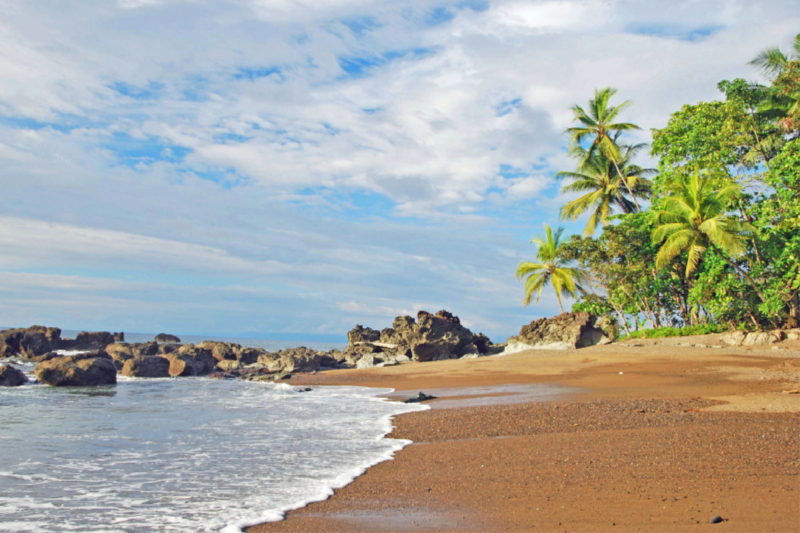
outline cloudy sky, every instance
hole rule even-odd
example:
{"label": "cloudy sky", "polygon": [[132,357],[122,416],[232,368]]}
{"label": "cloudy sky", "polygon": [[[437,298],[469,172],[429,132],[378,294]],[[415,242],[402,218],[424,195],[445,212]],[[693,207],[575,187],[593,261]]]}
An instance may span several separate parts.
{"label": "cloudy sky", "polygon": [[[640,142],[683,104],[716,98],[718,80],[757,76],[745,63],[767,45],[787,46],[800,28],[800,1],[745,1],[261,0],[0,0],[0,325],[43,323],[68,328],[234,335],[253,334],[338,339],[356,323],[385,328],[397,314],[448,308],[469,326],[501,341],[532,319],[559,312],[549,291],[537,306],[521,307],[522,289],[512,275],[518,262],[534,257],[528,241],[548,222],[556,225],[561,198],[551,175],[571,167],[562,131],[571,124],[570,105],[587,101],[595,87],[613,86],[635,103],[625,118],[644,127]],[[565,227],[579,233],[583,221]]]}

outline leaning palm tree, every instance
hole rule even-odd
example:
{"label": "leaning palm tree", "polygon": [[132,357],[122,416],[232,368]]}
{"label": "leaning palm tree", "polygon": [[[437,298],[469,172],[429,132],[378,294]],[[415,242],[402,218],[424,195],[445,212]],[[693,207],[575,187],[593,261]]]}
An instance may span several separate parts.
{"label": "leaning palm tree", "polygon": [[792,61],[800,61],[800,33],[794,39],[791,53],[787,55],[777,47],[768,48],[760,52],[749,64],[760,68],[763,74],[768,78],[773,80],[786,70],[788,69]]}
{"label": "leaning palm tree", "polygon": [[746,234],[754,230],[751,225],[727,214],[729,206],[740,194],[740,188],[738,184],[730,182],[720,188],[716,188],[716,180],[702,177],[696,173],[689,176],[679,176],[672,185],[672,194],[664,200],[662,209],[655,213],[656,227],[652,234],[653,244],[663,243],[657,254],[656,263],[657,268],[665,267],[675,256],[687,251],[687,264],[685,274],[687,279],[696,268],[704,252],[710,248],[749,282],[763,301],[764,297],[761,290],[747,272],[734,262],[735,258],[743,254],[746,248]]}
{"label": "leaning palm tree", "polygon": [[561,239],[564,228],[558,228],[554,234],[550,226],[545,224],[546,236],[534,238],[531,242],[538,246],[537,256],[538,262],[521,262],[515,274],[518,280],[525,278],[525,296],[523,302],[526,306],[530,304],[534,292],[536,292],[536,300],[537,304],[545,286],[552,284],[557,296],[560,309],[563,314],[562,295],[568,295],[577,296],[577,291],[581,289],[580,284],[585,278],[584,272],[579,269],[568,266],[568,262],[559,257],[559,250],[562,244]]}
{"label": "leaning palm tree", "polygon": [[[632,193],[633,197],[645,198],[649,196],[651,183],[645,176],[655,174],[655,170],[642,168],[629,162],[644,147],[644,143],[638,145],[621,147],[620,161],[616,166],[599,150],[590,155],[585,155],[586,150],[579,146],[573,146],[571,154],[581,161],[576,172],[561,171],[555,175],[556,180],[573,179],[571,183],[562,188],[562,193],[583,192],[582,196],[563,205],[560,212],[562,220],[575,220],[587,211],[592,212],[583,233],[588,236],[593,235],[598,224],[605,226],[616,207],[623,213],[632,213],[635,205],[628,197],[628,192]],[[622,176],[618,175],[617,168],[622,172]]]}
{"label": "leaning palm tree", "polygon": [[[639,127],[631,123],[613,122],[621,112],[631,105],[631,101],[626,101],[614,107],[609,107],[609,100],[617,91],[611,87],[600,90],[595,89],[595,98],[589,101],[588,112],[577,105],[573,106],[574,121],[580,122],[581,126],[568,128],[565,132],[571,135],[571,146],[580,148],[582,141],[592,138],[592,142],[586,153],[587,158],[599,149],[614,165],[619,175],[624,175],[618,165],[622,156],[620,148],[616,142],[616,133],[639,129]],[[631,197],[640,213],[641,209],[630,187],[625,183]]]}

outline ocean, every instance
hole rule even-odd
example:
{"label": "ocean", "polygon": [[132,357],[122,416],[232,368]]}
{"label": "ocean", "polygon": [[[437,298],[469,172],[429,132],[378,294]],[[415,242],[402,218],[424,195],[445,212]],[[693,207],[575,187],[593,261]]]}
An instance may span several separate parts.
{"label": "ocean", "polygon": [[[38,384],[0,390],[0,532],[88,532],[102,533],[175,532],[237,532],[248,525],[281,519],[284,512],[325,498],[375,464],[388,459],[408,442],[387,438],[392,416],[426,407],[392,402],[378,397],[391,391],[356,387],[295,387],[286,382],[280,384],[199,378],[157,379],[121,379],[116,386],[89,388],[54,388]],[[274,350],[298,344],[279,341],[237,340],[241,344]],[[32,375],[34,364],[13,364]]]}

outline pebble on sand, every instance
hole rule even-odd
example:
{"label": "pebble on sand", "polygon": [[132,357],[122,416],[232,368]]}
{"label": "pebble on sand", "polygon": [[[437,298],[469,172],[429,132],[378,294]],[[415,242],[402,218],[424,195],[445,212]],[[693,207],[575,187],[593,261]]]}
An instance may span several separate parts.
{"label": "pebble on sand", "polygon": [[713,524],[724,522],[721,516],[715,516],[711,518],[710,518],[709,522]]}

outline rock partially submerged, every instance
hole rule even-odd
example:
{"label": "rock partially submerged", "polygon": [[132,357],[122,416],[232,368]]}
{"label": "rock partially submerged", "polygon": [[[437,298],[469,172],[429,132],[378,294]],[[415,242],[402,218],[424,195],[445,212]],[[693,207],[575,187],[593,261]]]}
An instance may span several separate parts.
{"label": "rock partially submerged", "polygon": [[57,357],[41,363],[35,368],[35,374],[38,380],[52,386],[89,386],[110,385],[116,383],[116,368],[111,358],[105,352],[95,351],[71,356]]}
{"label": "rock partially submerged", "polygon": [[403,403],[418,403],[430,400],[436,399],[436,396],[428,395],[423,392],[419,392],[416,396],[413,396],[403,401]]}
{"label": "rock partially submerged", "polygon": [[522,328],[519,335],[509,339],[505,353],[513,353],[529,349],[552,350],[564,350],[581,348],[598,344],[606,344],[612,341],[599,327],[595,327],[596,318],[588,312],[567,313],[551,318],[542,318],[534,321]]}
{"label": "rock partially submerged", "polygon": [[161,333],[155,336],[155,341],[161,343],[172,343],[177,344],[181,342],[180,338],[174,335],[163,333]]}
{"label": "rock partially submerged", "polygon": [[6,366],[0,366],[0,387],[17,387],[22,385],[28,381],[27,376],[20,370],[10,365]]}
{"label": "rock partially submerged", "polygon": [[162,357],[156,356],[144,356],[140,357],[134,357],[126,361],[119,374],[129,377],[156,378],[170,377],[170,361]]}
{"label": "rock partially submerged", "polygon": [[5,330],[0,332],[0,357],[10,357],[18,355],[25,357],[32,357],[41,355],[61,348],[61,330],[58,328],[50,328],[43,326],[32,326],[28,328],[21,328]]}

